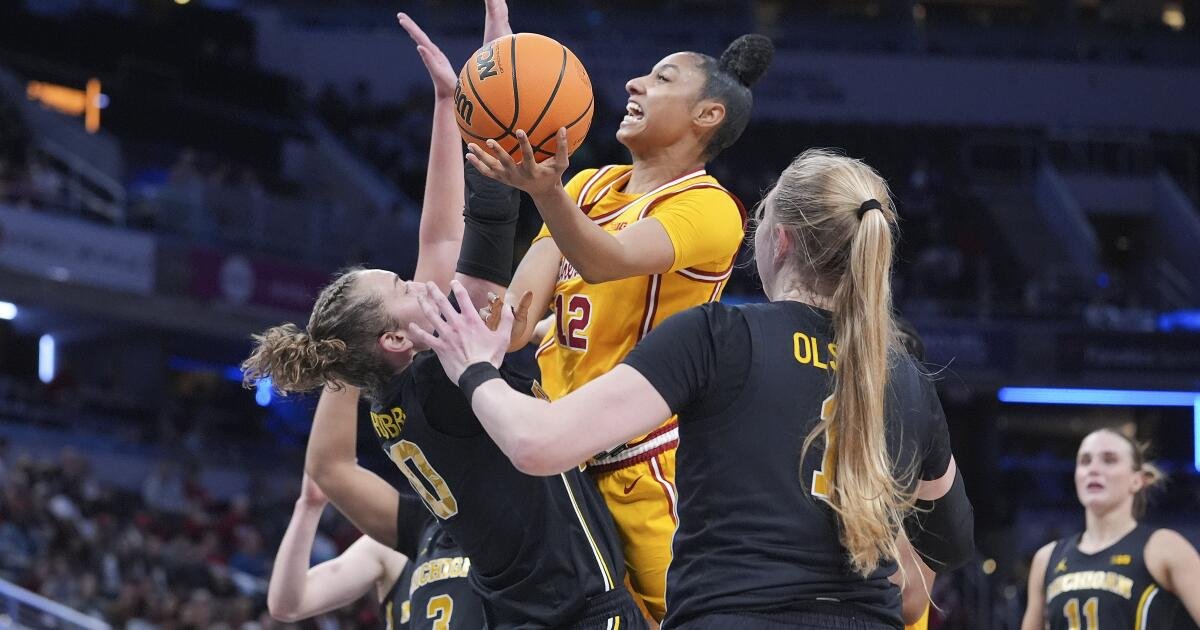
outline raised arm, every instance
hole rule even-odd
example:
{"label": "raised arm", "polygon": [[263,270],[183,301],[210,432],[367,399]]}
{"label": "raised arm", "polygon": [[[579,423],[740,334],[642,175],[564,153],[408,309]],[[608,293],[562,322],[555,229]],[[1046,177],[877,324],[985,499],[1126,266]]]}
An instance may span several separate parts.
{"label": "raised arm", "polygon": [[615,235],[608,232],[587,217],[564,190],[562,176],[568,165],[566,131],[558,131],[556,155],[540,163],[535,162],[529,141],[524,131],[516,131],[523,153],[523,160],[519,165],[493,142],[489,141],[496,158],[474,144],[468,145],[469,154],[467,158],[482,173],[528,193],[536,204],[556,243],[585,281],[595,283],[636,276],[664,273],[671,269],[676,257],[674,246],[664,226],[656,221],[639,221]]}
{"label": "raised arm", "polygon": [[1044,589],[1045,575],[1049,560],[1054,548],[1054,543],[1049,543],[1037,551],[1032,559],[1029,573],[1027,605],[1021,624],[1021,630],[1045,630],[1046,626],[1044,611],[1046,602]]}
{"label": "raised arm", "polygon": [[403,12],[396,16],[400,24],[416,44],[416,49],[428,71],[434,87],[434,107],[427,175],[420,220],[418,258],[413,279],[419,282],[432,281],[442,287],[447,287],[454,273],[454,263],[458,256],[464,230],[462,211],[464,200],[461,142],[455,119],[453,99],[457,77],[447,58],[416,23]]}
{"label": "raised arm", "polygon": [[301,494],[277,552],[268,587],[267,602],[270,615],[279,621],[294,622],[351,604],[374,586],[379,594],[385,593],[400,573],[406,561],[404,556],[364,536],[337,558],[309,568],[313,542],[321,514],[328,501],[317,485],[305,474]]}
{"label": "raised arm", "polygon": [[345,385],[341,390],[324,389],[318,402],[307,449],[305,467],[307,472],[335,506],[362,532],[390,548],[396,545],[399,494],[387,481],[357,463],[357,408],[359,390]]}

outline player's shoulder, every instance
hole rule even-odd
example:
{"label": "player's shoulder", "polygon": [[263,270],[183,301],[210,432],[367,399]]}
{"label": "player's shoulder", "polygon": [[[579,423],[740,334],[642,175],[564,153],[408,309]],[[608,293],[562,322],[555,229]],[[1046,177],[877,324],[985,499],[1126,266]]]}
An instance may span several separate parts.
{"label": "player's shoulder", "polygon": [[623,165],[614,164],[582,169],[570,178],[566,186],[569,191],[578,193],[586,187],[593,187],[606,184],[625,174],[632,169],[632,165]]}

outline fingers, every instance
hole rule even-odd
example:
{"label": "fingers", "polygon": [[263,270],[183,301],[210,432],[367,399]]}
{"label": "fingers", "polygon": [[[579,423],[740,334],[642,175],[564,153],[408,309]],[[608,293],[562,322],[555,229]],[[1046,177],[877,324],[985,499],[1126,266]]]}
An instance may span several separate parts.
{"label": "fingers", "polygon": [[436,47],[425,32],[406,14],[402,12],[397,14],[397,18],[400,25],[419,46],[436,49]]}
{"label": "fingers", "polygon": [[498,327],[492,329],[503,334],[504,338],[509,338],[515,321],[515,317],[513,309],[507,308],[498,309],[501,313],[498,323]]}
{"label": "fingers", "polygon": [[528,313],[532,303],[533,295],[532,291],[526,291],[521,297],[514,311],[514,315],[522,322],[526,321]]}
{"label": "fingers", "polygon": [[521,165],[527,169],[531,169],[536,163],[533,149],[526,133],[522,130],[517,130],[515,134],[521,149],[523,160]]}
{"label": "fingers", "polygon": [[569,165],[569,140],[566,128],[565,127],[558,129],[556,144],[557,146],[554,158],[555,169],[560,173],[564,172]]}
{"label": "fingers", "polygon": [[[467,159],[483,174],[494,179],[500,179],[500,174],[505,171],[504,166],[499,159],[485,151],[475,143],[468,144],[469,153]],[[497,146],[498,153],[508,155],[501,150],[498,150],[498,144]],[[493,140],[489,140],[489,147],[492,147]]]}
{"label": "fingers", "polygon": [[[463,315],[467,313],[475,314],[477,311],[473,304],[468,291],[459,281],[455,280],[451,282],[451,288],[458,302],[458,305],[462,312],[457,315],[460,321],[464,320]],[[475,317],[465,318],[467,323],[483,321]],[[446,306],[451,306],[447,300]]]}
{"label": "fingers", "polygon": [[410,322],[407,327],[410,335],[413,339],[436,352],[442,350],[444,346],[444,340],[424,330],[421,326],[414,322]]}
{"label": "fingers", "polygon": [[[443,312],[438,312],[446,310],[453,311],[447,302],[446,309],[441,309],[435,296],[431,292],[424,295],[418,293],[417,298],[418,306],[422,312],[433,332],[443,336],[448,331],[449,327],[444,318]],[[445,298],[439,292],[438,296],[445,302]]]}
{"label": "fingers", "polygon": [[497,326],[499,325],[504,305],[499,296],[492,293],[489,294],[490,301],[489,305],[481,310],[481,315],[483,316],[485,323],[489,330],[496,330]]}

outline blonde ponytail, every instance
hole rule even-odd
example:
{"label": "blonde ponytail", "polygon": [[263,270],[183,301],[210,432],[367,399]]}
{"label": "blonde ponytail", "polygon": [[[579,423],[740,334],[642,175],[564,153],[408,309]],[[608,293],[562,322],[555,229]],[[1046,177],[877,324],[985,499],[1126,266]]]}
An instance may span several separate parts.
{"label": "blonde ponytail", "polygon": [[826,435],[833,472],[828,501],[840,521],[840,538],[853,569],[866,576],[885,561],[898,558],[896,539],[904,516],[912,509],[914,498],[905,479],[897,479],[886,437],[885,402],[889,365],[889,350],[897,343],[891,303],[891,273],[896,216],[885,181],[867,164],[817,148],[805,151],[785,170],[770,197],[772,220],[790,229],[797,241],[797,268],[817,292],[832,293],[833,322],[838,361],[833,393],[835,403],[833,413],[823,417],[804,441],[801,462],[814,441]]}

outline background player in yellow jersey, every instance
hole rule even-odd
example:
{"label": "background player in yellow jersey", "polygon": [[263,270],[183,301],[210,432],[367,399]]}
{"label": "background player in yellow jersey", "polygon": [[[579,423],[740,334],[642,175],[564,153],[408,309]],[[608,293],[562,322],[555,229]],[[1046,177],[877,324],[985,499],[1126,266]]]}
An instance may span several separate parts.
{"label": "background player in yellow jersey", "polygon": [[[526,156],[518,166],[501,150],[496,160],[472,144],[468,159],[483,173],[531,194],[546,224],[518,268],[509,294],[533,293],[533,313],[552,308],[556,323],[538,346],[538,358],[546,394],[558,399],[616,366],[643,336],[665,318],[688,308],[719,299],[744,236],[745,213],[739,201],[704,171],[706,162],[734,143],[748,123],[752,101],[749,87],[765,72],[774,52],[767,38],[748,34],[731,44],[719,59],[693,52],[677,52],[664,58],[647,74],[629,80],[627,112],[615,137],[632,152],[632,164],[584,170],[564,186],[561,179],[568,165],[565,132],[560,130],[557,156],[537,165],[523,130],[516,132]],[[590,466],[620,530],[632,588],[657,621],[665,614],[665,580],[677,518],[674,473],[678,434],[674,418],[658,430],[597,457]],[[533,333],[536,317],[514,333],[514,345],[524,345]]]}

